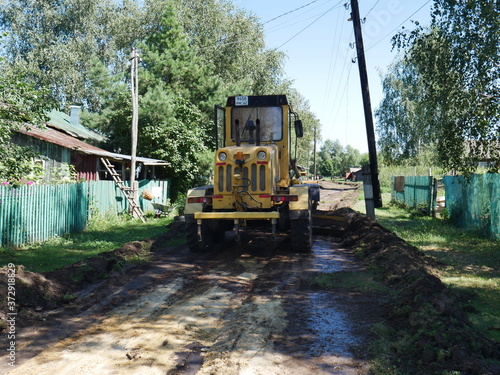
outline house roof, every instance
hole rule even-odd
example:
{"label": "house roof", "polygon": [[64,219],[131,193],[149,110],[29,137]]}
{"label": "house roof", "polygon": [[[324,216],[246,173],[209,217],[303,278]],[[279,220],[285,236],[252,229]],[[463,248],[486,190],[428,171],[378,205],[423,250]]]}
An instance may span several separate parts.
{"label": "house roof", "polygon": [[[98,147],[91,145],[69,135],[49,127],[43,129],[30,125],[24,125],[18,129],[18,132],[33,137],[73,150],[80,153],[88,154],[107,158],[116,161],[131,160],[131,156],[127,155],[109,152]],[[171,165],[164,160],[140,157],[136,157],[136,161],[147,165]]]}
{"label": "house roof", "polygon": [[106,138],[98,133],[79,124],[72,124],[71,121],[70,116],[60,111],[52,110],[48,115],[50,120],[45,124],[48,126],[62,131],[74,137],[82,139],[86,139],[100,142],[106,140]]}

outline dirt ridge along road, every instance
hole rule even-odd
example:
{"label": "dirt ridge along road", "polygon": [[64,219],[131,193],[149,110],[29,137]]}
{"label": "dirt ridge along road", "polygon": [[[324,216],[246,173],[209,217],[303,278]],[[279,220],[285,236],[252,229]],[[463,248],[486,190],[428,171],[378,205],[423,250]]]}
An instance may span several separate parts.
{"label": "dirt ridge along road", "polygon": [[[366,353],[366,333],[376,314],[366,314],[367,308],[373,306],[376,298],[356,301],[355,293],[313,290],[308,283],[309,278],[319,272],[341,270],[356,263],[350,254],[333,243],[331,238],[316,239],[313,253],[304,255],[290,253],[286,235],[280,238],[278,248],[273,249],[268,233],[256,232],[249,235],[250,241],[242,249],[234,249],[227,243],[211,254],[191,255],[183,246],[166,250],[165,260],[169,254],[176,260],[169,263],[159,283],[157,277],[152,287],[134,292],[132,286],[123,286],[121,293],[137,294],[133,299],[125,299],[115,307],[108,305],[101,311],[94,306],[91,310],[100,316],[68,337],[54,343],[20,365],[10,374],[268,374],[325,374],[334,372],[342,374],[367,374],[369,366]],[[59,323],[63,325],[82,316],[74,316]],[[361,322],[356,323],[356,314],[363,315]],[[31,347],[36,346],[37,339],[33,337]],[[325,319],[332,319],[331,325]]]}

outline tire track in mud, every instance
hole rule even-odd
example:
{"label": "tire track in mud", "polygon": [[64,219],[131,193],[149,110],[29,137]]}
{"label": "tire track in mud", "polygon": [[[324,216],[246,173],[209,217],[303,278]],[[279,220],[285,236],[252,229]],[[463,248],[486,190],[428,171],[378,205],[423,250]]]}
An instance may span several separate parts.
{"label": "tire track in mud", "polygon": [[[290,254],[286,240],[277,249],[266,252],[268,238],[260,239],[256,236],[251,245],[239,250],[231,249],[202,255],[194,259],[194,265],[189,266],[181,262],[177,268],[172,264],[167,267],[169,275],[163,282],[139,294],[137,298],[125,302],[107,312],[102,319],[76,334],[60,341],[14,370],[10,374],[216,374],[325,374],[329,373],[350,374],[369,373],[366,359],[353,359],[352,351],[364,344],[361,336],[350,327],[349,311],[342,309],[342,295],[335,297],[332,293],[314,291],[305,286],[305,276],[311,273],[340,270],[351,267],[354,261],[330,244],[331,239],[315,241],[313,254]],[[344,333],[334,332],[343,326]],[[344,323],[333,324],[336,319]]]}

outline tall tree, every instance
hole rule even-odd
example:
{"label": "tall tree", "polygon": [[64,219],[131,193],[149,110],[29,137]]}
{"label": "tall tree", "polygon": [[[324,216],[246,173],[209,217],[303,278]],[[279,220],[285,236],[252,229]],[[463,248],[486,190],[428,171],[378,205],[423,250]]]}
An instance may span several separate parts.
{"label": "tall tree", "polygon": [[182,0],[176,2],[179,18],[194,45],[205,60],[213,63],[213,74],[221,78],[221,100],[229,95],[242,94],[252,95],[267,94],[273,94],[282,81],[284,56],[283,52],[268,49],[265,44],[265,39],[262,25],[257,18],[251,15],[246,11],[235,6],[231,0]]}
{"label": "tall tree", "polygon": [[498,85],[500,78],[500,4],[496,1],[488,1],[472,0],[461,2],[454,0],[434,0],[432,27],[426,30],[419,26],[411,33],[400,34],[395,44],[406,51],[408,60],[415,66],[425,92],[424,101],[425,107],[434,114],[431,126],[434,130],[438,141],[438,155],[445,167],[456,169],[468,174],[475,170],[478,160],[485,158],[499,159],[500,155],[498,144],[500,140],[500,95]]}
{"label": "tall tree", "polygon": [[92,111],[102,110],[103,106],[102,98],[96,95],[96,85],[90,73],[95,67],[96,60],[105,66],[104,77],[122,72],[128,67],[128,51],[135,41],[144,37],[157,24],[158,13],[146,13],[145,9],[159,9],[158,5],[151,6],[151,0],[140,4],[132,0],[125,0],[118,2],[111,0],[13,0],[0,4],[0,29],[8,32],[5,48],[6,59],[15,67],[22,67],[31,73],[30,78],[37,88],[50,88],[49,95],[55,99],[60,109],[67,109],[70,105],[79,104]]}
{"label": "tall tree", "polygon": [[378,143],[382,156],[386,163],[399,164],[416,159],[422,151],[434,145],[436,134],[431,127],[435,120],[434,112],[429,111],[425,103],[425,94],[421,80],[415,67],[407,59],[402,59],[390,66],[388,72],[383,80],[383,98],[375,113],[378,120],[377,132],[378,136]]}
{"label": "tall tree", "polygon": [[17,146],[11,142],[11,137],[16,130],[25,123],[41,126],[46,119],[45,113],[50,104],[43,100],[43,93],[34,89],[32,85],[28,83],[22,71],[11,69],[6,62],[0,59],[0,93],[0,152],[2,156],[0,160],[0,181],[3,182],[15,183],[31,174],[38,172],[37,167],[33,165],[32,160],[37,154],[30,148]]}

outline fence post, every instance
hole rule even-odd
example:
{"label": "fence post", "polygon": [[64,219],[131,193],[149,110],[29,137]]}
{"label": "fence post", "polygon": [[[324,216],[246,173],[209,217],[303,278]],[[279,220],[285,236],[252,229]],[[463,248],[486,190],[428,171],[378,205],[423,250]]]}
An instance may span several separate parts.
{"label": "fence post", "polygon": [[432,206],[431,209],[432,213],[432,217],[435,218],[436,216],[437,195],[438,187],[438,182],[436,178],[433,178],[432,191],[432,197],[431,202]]}
{"label": "fence post", "polygon": [[362,169],[363,187],[364,191],[365,203],[366,215],[371,218],[375,220],[375,204],[373,188],[371,177],[370,166],[365,164]]}

